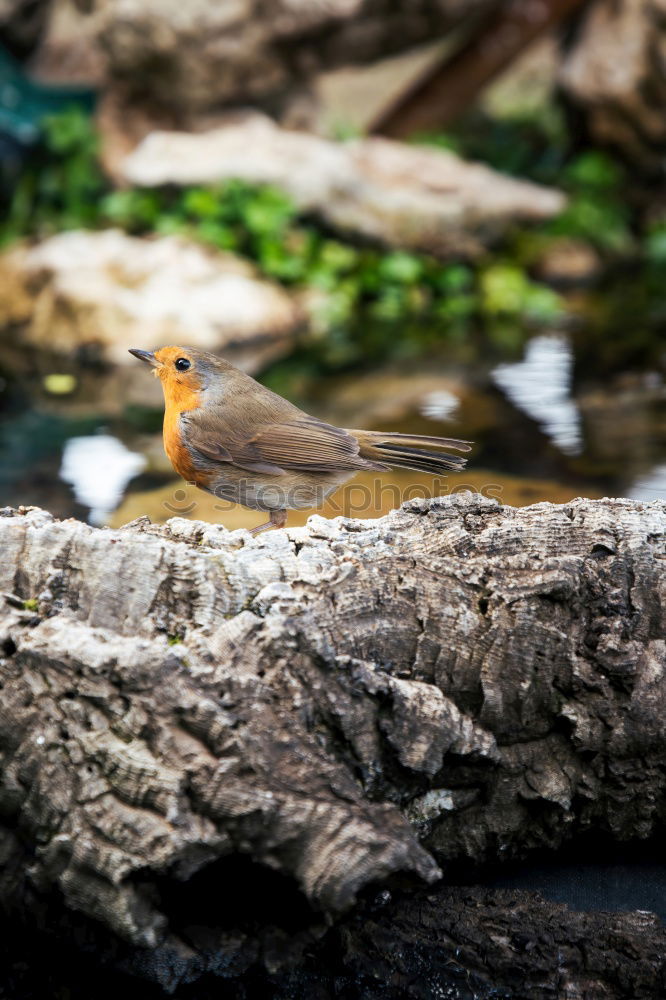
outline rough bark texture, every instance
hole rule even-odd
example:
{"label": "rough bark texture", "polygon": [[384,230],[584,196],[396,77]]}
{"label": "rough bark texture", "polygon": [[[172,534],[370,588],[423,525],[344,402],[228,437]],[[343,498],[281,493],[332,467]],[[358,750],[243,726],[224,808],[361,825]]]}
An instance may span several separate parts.
{"label": "rough bark texture", "polygon": [[[308,527],[258,536],[176,518],[163,528],[140,522],[120,530],[96,530],[74,521],[57,522],[41,510],[7,511],[0,521],[0,590],[6,594],[1,629],[0,899],[24,912],[38,898],[58,897],[69,914],[83,913],[121,941],[127,963],[169,987],[207,972],[233,977],[254,965],[269,977],[295,963],[307,975],[303,949],[324,934],[323,910],[334,921],[362,895],[365,917],[358,927],[348,916],[336,929],[339,961],[356,983],[356,953],[395,983],[395,996],[432,996],[406,982],[435,962],[440,985],[460,974],[515,996],[645,996],[664,976],[664,932],[652,919],[582,915],[514,893],[531,912],[530,919],[512,914],[505,895],[411,888],[379,923],[387,935],[369,940],[367,899],[405,878],[413,885],[434,883],[446,862],[523,857],[534,847],[558,847],[584,831],[598,828],[619,841],[663,832],[666,730],[664,575],[666,505],[615,500],[513,509],[473,496],[413,502],[378,522],[312,519]],[[516,967],[544,981],[543,992],[517,993]],[[602,964],[598,946],[624,955],[630,972]],[[529,926],[524,955],[511,935]],[[285,931],[281,905],[297,915]],[[253,930],[241,930],[243,908]],[[557,976],[570,992],[556,993]]]}
{"label": "rough bark texture", "polygon": [[[196,908],[180,895],[175,901],[186,912],[179,929],[193,948],[188,960],[168,949],[130,953],[128,947],[57,907],[36,909],[50,933],[37,933],[16,922],[3,924],[0,942],[0,996],[9,1000],[42,1000],[46,997],[65,997],[69,1000],[162,1000],[176,989],[178,1000],[429,1000],[623,1000],[660,1000],[666,993],[666,930],[657,917],[648,913],[581,913],[545,900],[534,893],[467,887],[384,891],[361,901],[354,911],[325,931],[322,926],[305,929],[290,894],[263,873],[258,881],[243,867],[235,880],[228,869],[217,878],[203,880]],[[233,904],[233,929],[205,902],[208,894]],[[248,890],[255,910],[253,922],[248,919]],[[266,895],[274,894],[275,903],[265,907]],[[201,925],[205,917],[222,925]]]}

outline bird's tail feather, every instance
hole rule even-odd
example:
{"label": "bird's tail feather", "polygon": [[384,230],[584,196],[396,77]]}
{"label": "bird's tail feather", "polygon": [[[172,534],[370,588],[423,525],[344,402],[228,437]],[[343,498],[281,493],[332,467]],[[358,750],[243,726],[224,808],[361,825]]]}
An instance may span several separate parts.
{"label": "bird's tail feather", "polygon": [[394,466],[407,468],[435,475],[442,474],[447,471],[464,469],[467,460],[461,456],[448,454],[440,449],[450,448],[466,452],[471,450],[471,442],[454,439],[422,435],[376,432],[361,430],[348,431],[358,440],[360,447],[359,456],[370,461],[381,463],[389,467]]}

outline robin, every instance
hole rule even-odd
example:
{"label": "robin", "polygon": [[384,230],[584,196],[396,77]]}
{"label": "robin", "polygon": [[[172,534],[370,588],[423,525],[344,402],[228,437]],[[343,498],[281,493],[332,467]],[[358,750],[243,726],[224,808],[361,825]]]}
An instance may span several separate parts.
{"label": "robin", "polygon": [[470,442],[430,436],[341,429],[309,415],[219,357],[199,350],[169,345],[153,352],[131,348],[130,354],[150,364],[161,381],[165,399],[163,434],[165,451],[179,476],[218,497],[269,513],[269,521],[251,530],[285,526],[288,509],[305,509],[322,505],[324,498],[362,470],[386,470],[394,466],[436,474],[463,468],[467,460],[442,449],[470,450]]}

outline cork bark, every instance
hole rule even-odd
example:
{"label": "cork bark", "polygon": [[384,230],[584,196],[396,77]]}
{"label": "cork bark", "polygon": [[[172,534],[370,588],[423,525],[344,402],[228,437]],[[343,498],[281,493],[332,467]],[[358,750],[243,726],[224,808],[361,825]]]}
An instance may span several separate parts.
{"label": "cork bark", "polygon": [[[525,858],[535,848],[557,848],[594,829],[617,841],[650,838],[663,831],[666,731],[664,534],[666,506],[611,499],[509,509],[476,495],[413,501],[375,522],[313,517],[307,527],[257,536],[178,518],[161,527],[142,520],[119,530],[96,529],[34,509],[4,510],[0,519],[0,685],[0,902],[25,919],[48,898],[62,908],[58,923],[82,921],[114,946],[116,959],[171,988],[198,975],[307,975],[303,949],[334,936],[347,973],[358,981],[354,955],[391,972],[397,996],[427,996],[405,990],[405,965],[421,954],[455,985],[461,972],[481,990],[508,983],[519,951],[524,972],[547,978],[559,942],[579,940],[564,968],[570,996],[639,996],[664,978],[664,931],[654,917],[581,915],[515,892],[532,917],[515,917],[502,893],[446,889],[457,862]],[[596,970],[590,947],[630,952],[633,993],[623,993],[620,972]],[[511,941],[522,925],[539,945],[523,950]],[[372,916],[385,934],[366,941]]]}

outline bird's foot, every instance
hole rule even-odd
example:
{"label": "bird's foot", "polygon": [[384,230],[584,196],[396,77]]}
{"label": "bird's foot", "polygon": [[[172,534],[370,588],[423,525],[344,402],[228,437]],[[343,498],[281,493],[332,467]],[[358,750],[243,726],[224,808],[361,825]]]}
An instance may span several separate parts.
{"label": "bird's foot", "polygon": [[269,521],[253,528],[249,529],[251,534],[255,535],[270,528],[281,528],[285,527],[287,519],[287,513],[286,509],[280,510],[270,511],[269,516]]}

